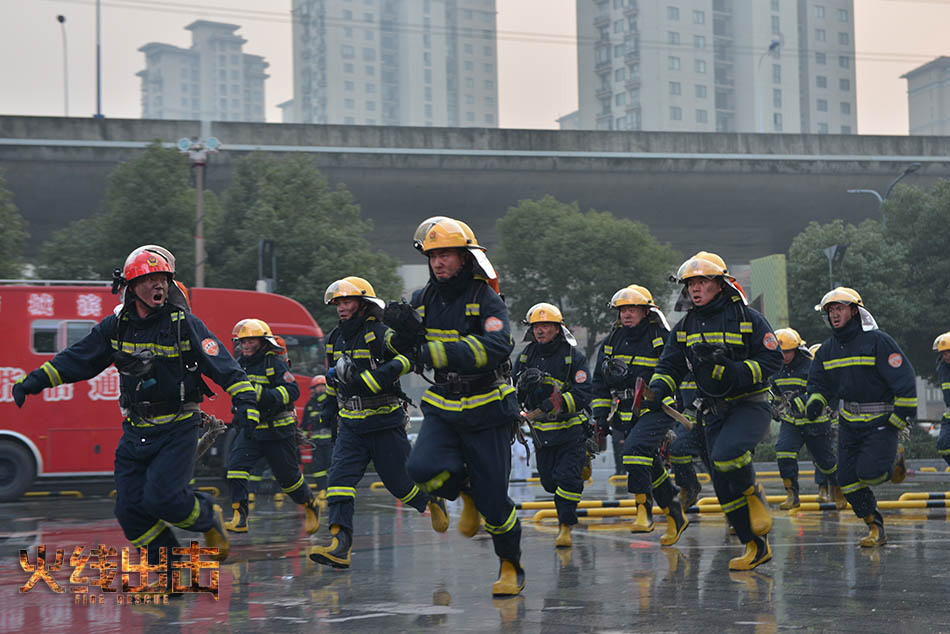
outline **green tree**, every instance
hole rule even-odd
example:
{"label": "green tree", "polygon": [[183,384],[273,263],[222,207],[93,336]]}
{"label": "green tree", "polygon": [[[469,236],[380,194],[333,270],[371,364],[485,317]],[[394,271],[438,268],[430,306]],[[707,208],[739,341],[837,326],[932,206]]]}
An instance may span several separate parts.
{"label": "green tree", "polygon": [[523,200],[496,223],[501,240],[497,258],[504,290],[511,303],[513,317],[520,317],[535,303],[545,301],[555,303],[561,308],[568,323],[586,328],[588,333],[587,355],[593,355],[599,334],[607,333],[616,318],[615,312],[605,307],[613,293],[625,286],[635,283],[648,287],[658,302],[662,302],[671,289],[668,278],[679,260],[679,255],[667,245],[657,241],[644,224],[614,217],[611,213],[592,210],[581,214],[577,203],[567,204],[548,196],[538,201]]}
{"label": "green tree", "polygon": [[222,196],[223,220],[214,234],[209,252],[213,266],[211,280],[214,285],[253,289],[258,276],[258,241],[275,240],[277,261],[277,292],[297,299],[324,325],[337,321],[335,311],[323,303],[323,292],[331,282],[344,276],[355,275],[368,279],[381,298],[397,298],[403,285],[396,271],[396,262],[384,254],[372,251],[365,236],[372,228],[371,222],[363,220],[350,192],[342,184],[332,189],[323,175],[304,156],[279,159],[263,154],[253,154],[236,162],[231,183]]}
{"label": "green tree", "polygon": [[[188,160],[176,150],[163,148],[157,140],[139,156],[116,167],[110,174],[101,209],[92,217],[77,221],[58,231],[41,247],[39,271],[42,277],[64,279],[109,279],[114,268],[121,266],[129,252],[144,244],[158,244],[170,250],[176,256],[176,277],[189,286],[194,283],[194,240],[196,192],[192,184]],[[206,235],[214,233],[219,223],[220,212],[214,192],[206,191],[204,197],[204,226]]]}
{"label": "green tree", "polygon": [[26,223],[13,201],[13,195],[6,187],[3,171],[0,169],[0,228],[0,278],[17,278],[22,277],[23,260],[21,256],[23,247],[28,236],[26,229]]}
{"label": "green tree", "polygon": [[909,276],[906,281],[907,289],[915,302],[915,311],[909,316],[903,331],[906,335],[899,342],[913,362],[918,374],[933,378],[935,365],[932,343],[936,336],[950,329],[950,304],[947,300],[947,289],[950,284],[950,261],[947,236],[950,225],[950,180],[942,179],[928,189],[900,185],[894,189],[882,210],[887,220],[887,240],[901,244],[909,255],[908,260]]}
{"label": "green tree", "polygon": [[907,335],[919,303],[906,286],[910,271],[906,247],[887,239],[880,221],[866,220],[857,226],[836,220],[824,226],[812,221],[791,243],[788,258],[788,271],[790,324],[810,343],[824,342],[831,334],[830,328],[821,313],[813,309],[829,289],[828,262],[823,249],[833,245],[848,245],[843,260],[834,268],[834,284],[853,288],[859,292],[865,305],[883,330],[895,338],[903,348],[908,342]]}

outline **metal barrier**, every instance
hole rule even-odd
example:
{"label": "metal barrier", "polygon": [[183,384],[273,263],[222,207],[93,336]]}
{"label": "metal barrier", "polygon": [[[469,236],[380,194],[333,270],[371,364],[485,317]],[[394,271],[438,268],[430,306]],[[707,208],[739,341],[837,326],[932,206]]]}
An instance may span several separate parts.
{"label": "metal barrier", "polygon": [[[609,484],[618,485],[626,484],[627,480],[627,474],[621,474],[619,475],[613,475],[608,478]],[[696,474],[700,483],[707,484],[711,482],[711,478],[709,474],[702,472]]]}
{"label": "metal barrier", "polygon": [[82,499],[83,495],[80,491],[74,490],[65,490],[63,491],[31,491],[24,493],[24,497],[72,497]]}

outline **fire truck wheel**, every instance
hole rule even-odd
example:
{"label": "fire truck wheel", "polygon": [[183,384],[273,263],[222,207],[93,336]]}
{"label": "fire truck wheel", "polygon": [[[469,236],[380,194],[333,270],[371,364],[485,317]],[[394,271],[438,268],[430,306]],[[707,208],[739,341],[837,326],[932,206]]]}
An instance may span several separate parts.
{"label": "fire truck wheel", "polygon": [[36,467],[32,456],[27,449],[17,442],[2,439],[0,443],[0,502],[6,502],[16,500],[27,490],[35,477]]}

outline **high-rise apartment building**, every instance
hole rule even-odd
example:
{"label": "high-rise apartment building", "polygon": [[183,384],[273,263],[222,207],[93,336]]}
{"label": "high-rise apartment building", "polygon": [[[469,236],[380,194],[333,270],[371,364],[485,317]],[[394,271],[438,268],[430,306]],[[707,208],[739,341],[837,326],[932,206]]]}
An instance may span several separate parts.
{"label": "high-rise apartment building", "polygon": [[282,104],[284,122],[422,126],[465,126],[498,127],[496,23],[495,0],[293,0],[294,99]]}
{"label": "high-rise apartment building", "polygon": [[265,86],[267,62],[260,56],[241,53],[246,40],[235,33],[239,25],[199,20],[184,28],[192,32],[192,46],[188,49],[160,43],[149,43],[138,49],[146,55],[146,69],[136,74],[141,78],[142,117],[156,119],[212,119],[222,121],[264,122],[265,118]]}
{"label": "high-rise apartment building", "polygon": [[909,135],[950,135],[950,57],[941,56],[901,76],[907,80],[908,90]]}
{"label": "high-rise apartment building", "polygon": [[580,129],[733,132],[856,133],[856,112],[852,0],[577,0],[579,108],[577,118]]}

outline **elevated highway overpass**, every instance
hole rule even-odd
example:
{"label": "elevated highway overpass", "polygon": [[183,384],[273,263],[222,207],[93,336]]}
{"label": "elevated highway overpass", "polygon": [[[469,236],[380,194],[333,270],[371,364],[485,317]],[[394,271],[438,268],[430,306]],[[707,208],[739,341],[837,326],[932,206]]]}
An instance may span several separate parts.
{"label": "elevated highway overpass", "polygon": [[[207,172],[207,187],[219,193],[228,185],[233,161],[255,150],[284,155],[305,153],[332,183],[345,183],[375,227],[371,241],[406,264],[420,262],[410,246],[411,233],[420,219],[435,214],[455,215],[468,221],[489,249],[497,242],[494,222],[521,199],[537,199],[549,194],[565,202],[577,201],[582,210],[593,208],[643,222],[659,238],[686,254],[703,248],[714,249],[734,264],[787,249],[790,240],[812,220],[824,222],[838,217],[852,223],[878,215],[878,202],[871,196],[849,195],[847,188],[867,188],[882,191],[912,161],[924,166],[904,182],[925,185],[950,174],[950,137],[563,131],[270,124],[213,122],[210,132],[224,143],[221,152],[213,156]],[[0,116],[0,164],[17,205],[30,222],[30,254],[57,228],[97,211],[106,187],[108,173],[120,162],[134,157],[154,139],[173,146],[179,138],[202,135],[198,121],[128,120]]]}

